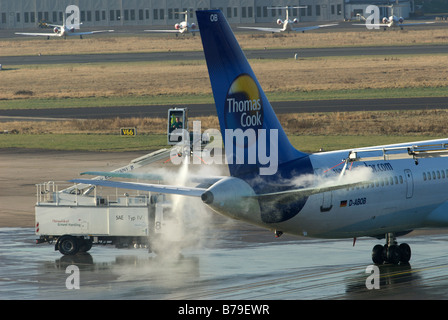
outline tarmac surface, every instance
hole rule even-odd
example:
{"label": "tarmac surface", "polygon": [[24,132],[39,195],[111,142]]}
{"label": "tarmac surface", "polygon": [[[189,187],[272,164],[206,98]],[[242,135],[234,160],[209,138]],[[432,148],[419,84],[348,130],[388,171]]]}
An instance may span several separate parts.
{"label": "tarmac surface", "polygon": [[[448,235],[420,235],[399,239],[410,244],[414,253],[410,265],[379,265],[378,289],[369,289],[368,284],[375,284],[366,269],[373,264],[369,258],[372,247],[379,241],[359,238],[354,248],[351,240],[317,240],[286,237],[275,240],[271,232],[236,223],[232,228],[221,229],[212,225],[205,234],[200,235],[208,245],[184,249],[180,255],[164,257],[150,253],[145,249],[119,249],[109,246],[94,246],[89,253],[72,256],[63,256],[50,245],[44,244],[36,245],[33,228],[0,228],[0,254],[2,258],[0,265],[0,299],[35,299],[130,300],[137,299],[160,300],[284,300],[333,299],[340,300],[363,299],[446,299],[448,295],[448,264],[446,247]],[[76,283],[70,280],[71,273],[68,266],[76,266],[79,270],[79,289],[69,289]]]}

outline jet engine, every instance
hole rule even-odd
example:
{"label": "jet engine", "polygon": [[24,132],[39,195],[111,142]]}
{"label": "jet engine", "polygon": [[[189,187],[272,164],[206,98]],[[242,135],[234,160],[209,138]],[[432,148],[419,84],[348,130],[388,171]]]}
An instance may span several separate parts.
{"label": "jet engine", "polygon": [[297,18],[296,17],[293,21],[294,24],[297,24],[299,22]]}
{"label": "jet engine", "polygon": [[282,25],[283,23],[284,22],[280,19],[278,19],[277,22],[278,25]]}
{"label": "jet engine", "polygon": [[399,23],[403,23],[404,21],[403,17],[400,17],[399,19]]}
{"label": "jet engine", "polygon": [[180,28],[180,24],[178,23],[177,22],[174,26],[176,30],[179,30]]}
{"label": "jet engine", "polygon": [[382,22],[382,23],[386,23],[385,24],[389,23],[389,20],[385,17],[383,17]]}
{"label": "jet engine", "polygon": [[191,24],[191,29],[196,29],[196,24],[194,23]]}
{"label": "jet engine", "polygon": [[232,177],[228,177],[219,181],[213,185],[205,192],[201,196],[202,201],[213,210],[223,215],[236,219],[258,224],[262,224],[260,213],[260,207],[257,199],[250,197],[255,195],[254,189],[244,181],[240,179]]}
{"label": "jet engine", "polygon": [[59,33],[59,29],[60,28],[56,27],[53,29],[54,33]]}

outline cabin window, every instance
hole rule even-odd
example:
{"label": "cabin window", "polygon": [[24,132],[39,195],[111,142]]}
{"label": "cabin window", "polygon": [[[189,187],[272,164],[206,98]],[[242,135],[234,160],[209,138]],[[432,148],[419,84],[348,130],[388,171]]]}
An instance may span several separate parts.
{"label": "cabin window", "polygon": [[426,173],[424,171],[423,173],[423,180],[426,181],[427,179]]}

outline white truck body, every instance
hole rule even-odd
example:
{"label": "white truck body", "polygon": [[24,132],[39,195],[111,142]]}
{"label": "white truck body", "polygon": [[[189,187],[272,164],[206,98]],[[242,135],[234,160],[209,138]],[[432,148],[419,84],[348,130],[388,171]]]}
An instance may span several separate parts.
{"label": "white truck body", "polygon": [[[118,247],[151,247],[155,240],[167,241],[181,243],[184,232],[183,225],[172,211],[172,205],[163,194],[132,194],[135,190],[118,197],[118,190],[113,194],[97,195],[97,187],[88,183],[65,185],[59,185],[51,181],[37,185],[37,199],[35,207],[35,231],[38,238],[36,243],[55,242],[55,250],[59,250],[64,256],[89,251],[93,244],[113,244]],[[161,149],[135,159],[128,164],[110,172],[113,173],[126,173],[164,159],[171,158],[172,149]],[[172,109],[183,114],[183,123],[187,124],[186,113],[186,108]],[[99,175],[90,180],[107,180],[112,177]],[[110,188],[100,192],[111,192]],[[169,125],[172,117],[168,117]]]}
{"label": "white truck body", "polygon": [[[35,231],[38,238],[37,243],[56,241],[55,249],[66,255],[71,255],[81,251],[88,251],[93,244],[114,244],[119,247],[142,246],[148,247],[153,239],[163,233],[164,228],[179,225],[171,213],[171,204],[167,202],[165,196],[158,194],[132,194],[133,190],[118,197],[118,190],[113,194],[97,195],[97,188],[89,184],[63,185],[51,181],[37,185],[37,199],[35,207]],[[115,172],[128,172],[159,160],[169,155],[169,150],[163,149],[131,161],[128,165],[113,171]],[[93,179],[106,179],[103,177],[97,177]],[[179,237],[181,232],[176,232]]]}
{"label": "white truck body", "polygon": [[116,236],[149,236],[149,206],[128,206],[122,207],[118,205],[98,206],[85,206],[81,205],[75,206],[54,206],[46,204],[41,204],[36,206],[35,210],[36,220],[36,235],[64,235],[64,234],[77,235]]}
{"label": "white truck body", "polygon": [[[64,254],[76,254],[78,250],[74,252],[65,250],[58,244],[61,238],[68,239],[74,243],[76,238],[80,248],[87,240],[90,250],[91,244],[113,244],[119,247],[148,247],[153,239],[161,236],[165,228],[172,228],[177,226],[178,222],[171,213],[171,205],[163,195],[126,195],[118,197],[113,195],[105,197],[96,195],[96,188],[93,195],[84,195],[75,188],[67,188],[71,193],[58,191],[60,186],[51,182],[37,185],[37,202],[35,208],[35,232],[39,238],[38,243],[56,241],[55,249]],[[181,236],[182,230],[178,228],[177,236]]]}

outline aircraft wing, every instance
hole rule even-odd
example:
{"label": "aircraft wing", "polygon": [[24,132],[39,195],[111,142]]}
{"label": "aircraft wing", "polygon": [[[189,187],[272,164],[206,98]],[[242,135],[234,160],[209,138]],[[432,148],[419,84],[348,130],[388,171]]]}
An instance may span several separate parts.
{"label": "aircraft wing", "polygon": [[433,22],[429,22],[413,23],[408,23],[398,24],[398,26],[409,26],[418,25],[431,24],[435,23],[435,21]]}
{"label": "aircraft wing", "polygon": [[[146,32],[163,33],[181,33],[181,31],[179,30],[174,29],[172,30],[143,30]],[[193,29],[189,28],[188,31],[189,32],[198,32],[201,30],[197,29]]]}
{"label": "aircraft wing", "polygon": [[146,191],[160,193],[172,194],[179,195],[196,197],[200,197],[207,189],[203,188],[185,187],[172,186],[166,185],[150,184],[130,182],[120,182],[104,180],[75,179],[69,181],[71,182],[92,185],[110,187],[117,188],[135,190]]}
{"label": "aircraft wing", "polygon": [[100,31],[95,31],[79,32],[73,32],[67,33],[67,35],[72,36],[89,35],[93,34],[100,33],[114,32],[114,30],[98,30]]}
{"label": "aircraft wing", "polygon": [[[129,182],[123,182],[103,180],[77,179],[73,179],[68,182],[76,183],[99,186],[152,192],[188,196],[197,197],[201,197],[202,194],[207,191],[207,188],[191,187],[183,187],[167,185],[141,183]],[[362,182],[332,185],[319,187],[297,189],[249,196],[251,198],[255,198],[266,203],[289,203],[316,194],[363,185],[371,183],[367,181]]]}
{"label": "aircraft wing", "polygon": [[[353,24],[351,25],[358,26],[366,26],[366,25],[370,27],[391,27],[391,25],[389,24],[379,23],[381,24],[373,24],[367,23],[369,24],[363,23],[359,24]],[[399,27],[406,26],[412,26],[417,25],[432,24],[436,22],[423,22],[421,23],[411,23],[397,24],[395,25]]]}
{"label": "aircraft wing", "polygon": [[29,36],[43,36],[47,37],[52,36],[60,36],[60,34],[54,33],[20,33],[16,32],[15,34]]}
{"label": "aircraft wing", "polygon": [[280,28],[275,28],[259,27],[239,27],[237,28],[245,29],[249,29],[262,31],[269,32],[274,32],[278,33],[282,31],[282,29]]}
{"label": "aircraft wing", "polygon": [[256,198],[262,201],[276,203],[289,203],[292,201],[296,201],[300,199],[308,197],[312,195],[321,193],[354,187],[368,184],[371,182],[365,181],[362,182],[333,185],[318,187],[289,190],[283,191],[264,194],[259,194],[249,197]]}
{"label": "aircraft wing", "polygon": [[175,30],[175,29],[173,30],[143,30],[146,32],[164,33],[180,33],[179,30]]}
{"label": "aircraft wing", "polygon": [[[292,31],[301,32],[312,30],[320,28],[334,26],[338,24],[327,24],[325,25],[320,25],[304,27],[291,28]],[[269,32],[273,32],[277,33],[282,32],[283,29],[279,28],[259,27],[239,27],[237,28],[245,29],[249,29],[262,31]]]}
{"label": "aircraft wing", "polygon": [[384,23],[377,24],[373,24],[367,23],[369,24],[364,23],[360,23],[358,24],[353,24],[351,25],[358,26],[366,26],[366,25],[370,27],[388,27],[391,25],[389,24],[382,24]]}
{"label": "aircraft wing", "polygon": [[[138,179],[145,180],[161,181],[162,180],[170,180],[175,181],[177,177],[176,171],[171,174],[163,174],[163,175],[155,173],[145,173],[123,172],[114,172],[92,171],[84,172],[80,175],[89,175],[109,177],[120,178]],[[186,178],[190,181],[203,184],[211,185],[225,177],[222,176],[215,176],[205,177],[194,175],[190,175]]]}
{"label": "aircraft wing", "polygon": [[338,24],[327,24],[323,25],[318,25],[314,26],[302,27],[292,28],[293,31],[302,32],[306,31],[313,30],[326,27],[336,26]]}
{"label": "aircraft wing", "polygon": [[149,173],[142,173],[120,172],[114,172],[92,171],[87,171],[89,172],[84,172],[80,174],[83,175],[87,175],[102,176],[110,178],[114,177],[115,178],[125,178],[134,179],[153,180],[163,180],[164,178],[165,177],[159,174]]}

